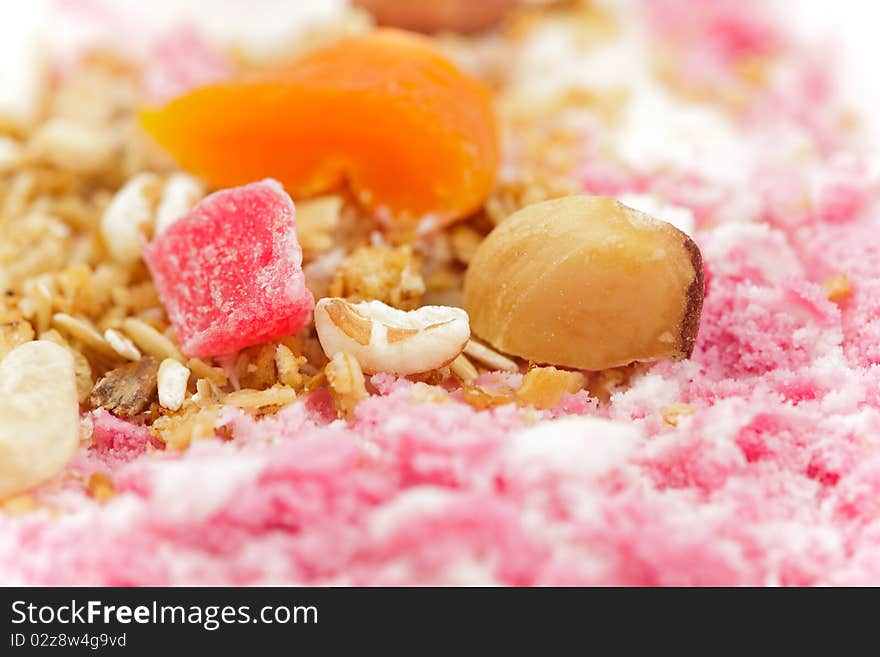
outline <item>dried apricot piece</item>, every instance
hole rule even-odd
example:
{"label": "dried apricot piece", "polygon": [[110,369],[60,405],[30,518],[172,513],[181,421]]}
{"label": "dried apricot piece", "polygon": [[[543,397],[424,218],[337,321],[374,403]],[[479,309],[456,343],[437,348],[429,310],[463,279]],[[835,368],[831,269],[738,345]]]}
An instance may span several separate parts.
{"label": "dried apricot piece", "polygon": [[143,111],[142,124],[185,168],[221,188],[269,177],[279,180],[294,198],[319,194],[347,183],[361,203],[380,217],[401,220],[432,216],[441,226],[476,211],[492,188],[499,158],[497,128],[490,95],[480,83],[465,74],[432,48],[428,39],[395,30],[379,30],[365,36],[348,39],[308,55],[285,68],[195,90],[156,110]]}

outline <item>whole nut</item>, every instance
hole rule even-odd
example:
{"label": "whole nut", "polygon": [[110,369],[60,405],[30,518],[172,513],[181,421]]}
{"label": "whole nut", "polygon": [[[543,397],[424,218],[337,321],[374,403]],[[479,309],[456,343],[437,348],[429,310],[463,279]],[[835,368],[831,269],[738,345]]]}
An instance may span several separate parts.
{"label": "whole nut", "polygon": [[389,26],[424,32],[451,31],[456,32],[470,32],[488,29],[498,23],[506,13],[516,4],[515,0],[434,0],[422,2],[410,0],[356,0],[356,3],[371,12],[379,24]]}
{"label": "whole nut", "polygon": [[500,350],[532,361],[597,371],[638,361],[689,357],[697,335],[703,295],[703,270],[700,250],[689,237],[671,225],[627,207],[613,199],[591,196],[571,196],[532,205],[511,215],[483,241],[469,267],[464,283],[464,301],[474,332]]}
{"label": "whole nut", "polygon": [[0,363],[0,498],[23,491],[49,479],[61,471],[74,454],[79,444],[79,413],[73,358],[68,350],[49,341],[39,340],[20,345],[7,354]]}
{"label": "whole nut", "polygon": [[363,302],[354,304],[340,298],[326,298],[319,301],[315,309],[315,325],[319,340],[327,356],[332,359],[337,353],[344,352],[354,357],[366,373],[388,372],[403,375],[426,372],[447,365],[461,353],[469,339],[470,333],[467,313],[458,308],[439,306],[426,306],[410,311],[399,310],[378,301]]}

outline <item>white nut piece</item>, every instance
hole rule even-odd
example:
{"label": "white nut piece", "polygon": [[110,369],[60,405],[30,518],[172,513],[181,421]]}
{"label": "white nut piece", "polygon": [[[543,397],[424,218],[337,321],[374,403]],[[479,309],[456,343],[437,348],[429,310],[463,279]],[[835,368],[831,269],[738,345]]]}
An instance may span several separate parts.
{"label": "white nut piece", "polygon": [[158,398],[161,406],[170,410],[178,410],[184,402],[188,381],[190,377],[190,370],[175,359],[167,358],[160,363],[157,376],[158,384]]}
{"label": "white nut piece", "polygon": [[383,372],[405,375],[420,373],[446,366],[461,353],[470,336],[468,314],[462,309],[443,306],[426,306],[410,311],[402,311],[378,301],[352,303],[340,298],[325,298],[318,302],[315,309],[315,323],[319,340],[327,356],[331,358],[338,352],[350,353],[360,364],[364,372],[371,374]]}
{"label": "white nut piece", "polygon": [[156,175],[149,173],[141,173],[131,178],[116,194],[104,212],[101,222],[101,235],[110,254],[116,261],[125,264],[132,264],[141,257],[142,231],[152,223],[160,188],[160,180]]}
{"label": "white nut piece", "polygon": [[162,233],[171,225],[190,211],[205,195],[205,189],[199,180],[187,174],[181,173],[175,173],[169,177],[156,210],[154,236]]}
{"label": "white nut piece", "polygon": [[80,426],[73,358],[67,349],[48,341],[40,340],[23,344],[9,352],[0,363],[0,497],[24,491],[51,478],[63,470],[78,448]]}

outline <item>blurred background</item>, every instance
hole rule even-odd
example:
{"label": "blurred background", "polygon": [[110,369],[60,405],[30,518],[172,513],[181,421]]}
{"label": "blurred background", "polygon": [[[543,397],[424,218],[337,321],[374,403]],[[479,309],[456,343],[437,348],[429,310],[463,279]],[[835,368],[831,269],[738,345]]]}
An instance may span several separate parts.
{"label": "blurred background", "polygon": [[[134,50],[145,43],[146,34],[183,25],[196,25],[207,39],[250,52],[269,51],[280,47],[295,34],[331,21],[343,12],[350,0],[155,0],[140,2],[122,0],[0,0],[0,110],[13,113],[22,111],[33,91],[25,59],[45,55],[47,34],[52,34],[53,52],[63,52],[94,37],[90,19],[97,18],[117,23],[116,31]],[[880,48],[876,32],[880,11],[880,4],[866,0],[767,0],[766,11],[776,13],[783,24],[814,43],[818,49],[833,48],[836,57],[828,62],[837,68],[842,93],[866,121],[871,142],[880,145],[880,119],[875,117],[875,109],[880,103],[880,78],[874,70]],[[495,5],[500,0],[471,0],[470,5]]]}

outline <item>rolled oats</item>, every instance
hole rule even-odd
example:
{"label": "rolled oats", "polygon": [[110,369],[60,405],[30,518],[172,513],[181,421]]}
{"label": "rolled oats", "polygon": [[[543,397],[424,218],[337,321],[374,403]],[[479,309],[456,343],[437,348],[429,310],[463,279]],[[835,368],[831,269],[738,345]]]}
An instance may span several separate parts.
{"label": "rolled oats", "polygon": [[135,361],[139,360],[143,356],[131,340],[115,329],[106,329],[103,335],[105,340],[118,355],[128,360]]}
{"label": "rolled oats", "polygon": [[464,354],[461,354],[454,359],[450,365],[451,372],[463,383],[470,383],[478,377],[479,373],[475,366],[471,362]]}
{"label": "rolled oats", "polygon": [[409,245],[395,248],[380,246],[378,247],[362,247],[354,251],[339,268],[329,291],[330,296],[347,298],[352,301],[362,301],[377,300],[402,309],[412,309],[418,307],[420,298],[425,291],[424,282],[419,271],[417,259]]}
{"label": "rolled oats", "polygon": [[28,146],[28,153],[30,157],[78,174],[88,175],[101,173],[112,166],[119,147],[119,142],[110,130],[97,128],[84,123],[64,118],[54,118],[41,125],[32,136]]}
{"label": "rolled oats", "polygon": [[492,369],[513,372],[519,372],[519,367],[516,362],[475,340],[472,337],[464,349],[464,353],[468,356]]}

